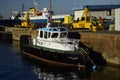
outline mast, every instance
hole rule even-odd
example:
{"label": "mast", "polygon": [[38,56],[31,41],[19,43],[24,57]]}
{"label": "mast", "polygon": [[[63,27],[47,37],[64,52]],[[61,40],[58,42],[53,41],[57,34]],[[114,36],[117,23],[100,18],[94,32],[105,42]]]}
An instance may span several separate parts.
{"label": "mast", "polygon": [[48,14],[47,24],[46,27],[50,27],[50,26],[52,22],[52,6],[51,2],[52,4],[51,0],[50,1],[50,2]]}
{"label": "mast", "polygon": [[49,11],[50,9],[49,14],[49,23],[53,22],[52,21],[52,1],[50,0],[50,4],[49,9],[50,7]]}

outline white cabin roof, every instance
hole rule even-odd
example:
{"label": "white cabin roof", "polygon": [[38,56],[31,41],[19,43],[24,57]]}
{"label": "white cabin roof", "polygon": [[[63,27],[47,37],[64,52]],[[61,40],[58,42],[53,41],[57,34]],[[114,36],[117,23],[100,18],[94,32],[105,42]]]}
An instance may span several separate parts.
{"label": "white cabin roof", "polygon": [[64,27],[50,27],[46,28],[39,28],[38,30],[42,31],[53,32],[68,32],[68,30]]}

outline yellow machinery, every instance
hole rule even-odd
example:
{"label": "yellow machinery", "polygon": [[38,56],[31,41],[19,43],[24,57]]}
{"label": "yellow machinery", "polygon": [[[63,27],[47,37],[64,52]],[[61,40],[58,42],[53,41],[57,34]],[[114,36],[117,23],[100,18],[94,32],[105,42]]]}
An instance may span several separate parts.
{"label": "yellow machinery", "polygon": [[30,22],[31,24],[30,20],[29,15],[27,12],[26,14],[23,21],[21,22],[21,26],[24,27],[30,27],[31,26]]}
{"label": "yellow machinery", "polygon": [[73,19],[72,16],[68,16],[70,15],[64,17],[64,23],[62,24],[70,24],[74,21],[71,20]]}
{"label": "yellow machinery", "polygon": [[15,27],[21,27],[26,28],[24,27],[28,28],[32,28],[31,29],[35,28],[35,24],[30,21],[29,15],[30,14],[26,13],[23,20],[22,20],[20,25],[15,25]]}
{"label": "yellow machinery", "polygon": [[102,23],[98,22],[94,16],[93,18],[90,14],[88,7],[85,7],[83,14],[80,20],[79,21],[79,17],[76,22],[75,20],[72,25],[72,29],[79,29],[86,30],[97,31],[97,29],[102,29],[103,28]]}

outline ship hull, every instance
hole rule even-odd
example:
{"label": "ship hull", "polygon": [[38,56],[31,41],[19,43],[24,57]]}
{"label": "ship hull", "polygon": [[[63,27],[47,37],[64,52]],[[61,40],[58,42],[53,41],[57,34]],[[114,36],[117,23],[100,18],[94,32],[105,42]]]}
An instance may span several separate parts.
{"label": "ship hull", "polygon": [[64,67],[74,67],[85,68],[85,66],[89,60],[87,57],[80,54],[76,54],[72,53],[74,54],[70,53],[71,54],[67,53],[65,53],[61,52],[63,53],[58,52],[54,51],[56,52],[53,51],[45,50],[42,48],[38,48],[40,49],[36,48],[33,47],[29,45],[28,46],[24,46],[23,54],[31,58],[33,58],[44,63],[55,66],[57,66],[61,67],[59,66]]}
{"label": "ship hull", "polygon": [[21,20],[15,20],[7,19],[3,19],[5,20],[0,20],[0,26],[3,27],[7,27],[5,26],[9,27],[12,27],[17,24],[21,24]]}
{"label": "ship hull", "polygon": [[[47,19],[31,19],[31,23],[32,22],[36,24],[43,23],[47,23]],[[52,20],[54,23],[57,19],[58,20],[61,22],[65,21],[64,20],[64,18],[53,18]]]}

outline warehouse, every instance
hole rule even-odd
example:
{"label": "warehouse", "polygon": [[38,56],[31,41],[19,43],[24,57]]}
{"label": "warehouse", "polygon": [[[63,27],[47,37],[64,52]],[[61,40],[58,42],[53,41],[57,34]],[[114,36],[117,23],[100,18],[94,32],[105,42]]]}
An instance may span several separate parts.
{"label": "warehouse", "polygon": [[87,6],[89,9],[91,17],[92,16],[96,17],[98,19],[101,17],[103,20],[103,24],[105,29],[110,29],[110,27],[111,25],[115,27],[116,30],[116,27],[119,27],[115,25],[117,24],[118,26],[117,22],[118,24],[118,16],[120,19],[120,16],[117,15],[117,21],[115,21],[116,19],[115,20],[116,14],[115,16],[116,12],[115,14],[116,10],[116,9],[120,8],[120,5],[87,5],[85,6],[75,7],[73,8],[74,12],[74,20],[77,20],[79,18],[80,20],[83,13],[85,7]]}
{"label": "warehouse", "polygon": [[85,6],[74,7],[73,9],[74,11],[74,15],[75,21],[78,17],[81,18],[79,17],[83,15],[81,14],[86,6],[88,6],[88,7],[90,11],[90,13],[91,15],[96,17],[97,18],[101,17],[104,18],[112,18],[110,17],[114,18],[115,17],[115,13],[114,9],[119,8],[120,8],[120,5],[87,5]]}

